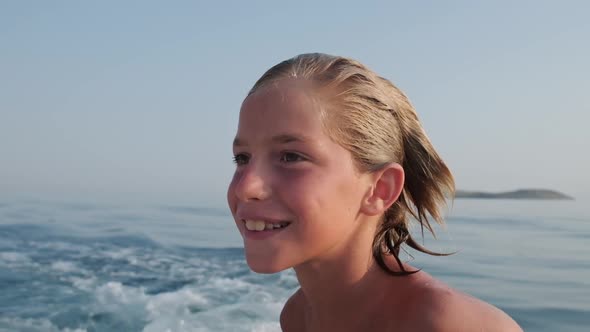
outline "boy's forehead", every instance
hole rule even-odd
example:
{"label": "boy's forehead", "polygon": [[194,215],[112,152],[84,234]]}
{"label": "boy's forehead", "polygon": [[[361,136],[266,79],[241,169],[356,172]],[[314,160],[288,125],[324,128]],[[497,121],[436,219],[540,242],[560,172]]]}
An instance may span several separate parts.
{"label": "boy's forehead", "polygon": [[272,137],[309,137],[322,129],[317,105],[307,93],[299,88],[275,86],[270,86],[254,93],[247,97],[242,106],[240,113],[237,137],[239,142],[252,139],[257,140],[268,140]]}

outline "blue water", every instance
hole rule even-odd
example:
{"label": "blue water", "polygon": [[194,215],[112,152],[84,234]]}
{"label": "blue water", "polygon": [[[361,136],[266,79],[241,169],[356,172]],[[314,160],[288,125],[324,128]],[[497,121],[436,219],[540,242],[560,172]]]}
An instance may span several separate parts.
{"label": "blue water", "polygon": [[[298,286],[293,271],[272,275],[258,275],[250,272],[243,259],[241,241],[226,210],[194,206],[103,205],[73,202],[15,200],[0,202],[0,331],[279,331],[278,317],[283,303]],[[447,229],[440,229],[439,240],[426,238],[425,243],[430,249],[459,252],[451,257],[432,257],[415,253],[405,259],[455,287],[490,302],[506,311],[528,331],[587,331],[590,325],[590,218],[583,202],[483,201],[458,200],[449,213]]]}

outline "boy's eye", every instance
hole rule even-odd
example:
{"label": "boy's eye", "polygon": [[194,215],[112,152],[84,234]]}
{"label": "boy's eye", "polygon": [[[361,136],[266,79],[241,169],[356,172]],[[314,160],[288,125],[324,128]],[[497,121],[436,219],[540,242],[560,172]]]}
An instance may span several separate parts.
{"label": "boy's eye", "polygon": [[247,155],[243,154],[236,154],[233,158],[234,163],[239,166],[247,164],[249,160],[249,158]]}
{"label": "boy's eye", "polygon": [[300,155],[296,153],[290,152],[286,152],[282,154],[280,159],[282,163],[283,162],[289,163],[293,162],[302,161],[306,159]]}

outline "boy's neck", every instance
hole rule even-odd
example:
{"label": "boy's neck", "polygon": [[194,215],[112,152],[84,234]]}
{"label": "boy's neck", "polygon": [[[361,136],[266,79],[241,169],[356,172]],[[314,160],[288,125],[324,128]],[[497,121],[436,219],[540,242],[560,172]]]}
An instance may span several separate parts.
{"label": "boy's neck", "polygon": [[309,262],[294,268],[305,300],[306,324],[319,327],[328,326],[332,329],[340,325],[350,328],[353,324],[362,324],[359,319],[371,317],[371,313],[383,303],[386,296],[391,295],[391,288],[397,292],[404,292],[403,281],[406,277],[393,277],[381,270],[372,257],[372,240],[374,233],[374,229],[364,229],[356,234],[348,247],[341,248],[331,256]]}

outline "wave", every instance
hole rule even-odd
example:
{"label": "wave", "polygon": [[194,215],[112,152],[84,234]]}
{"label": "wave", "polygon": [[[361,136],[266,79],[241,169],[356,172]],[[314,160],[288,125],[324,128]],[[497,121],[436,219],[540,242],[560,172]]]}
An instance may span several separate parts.
{"label": "wave", "polygon": [[57,331],[61,332],[100,331],[279,331],[278,318],[283,303],[297,286],[295,277],[289,272],[270,276],[253,274],[243,260],[243,248],[210,248],[164,246],[142,234],[120,233],[92,235],[59,225],[11,224],[0,226],[0,287],[5,290],[0,296],[0,311],[12,318],[0,318],[0,331]]}

